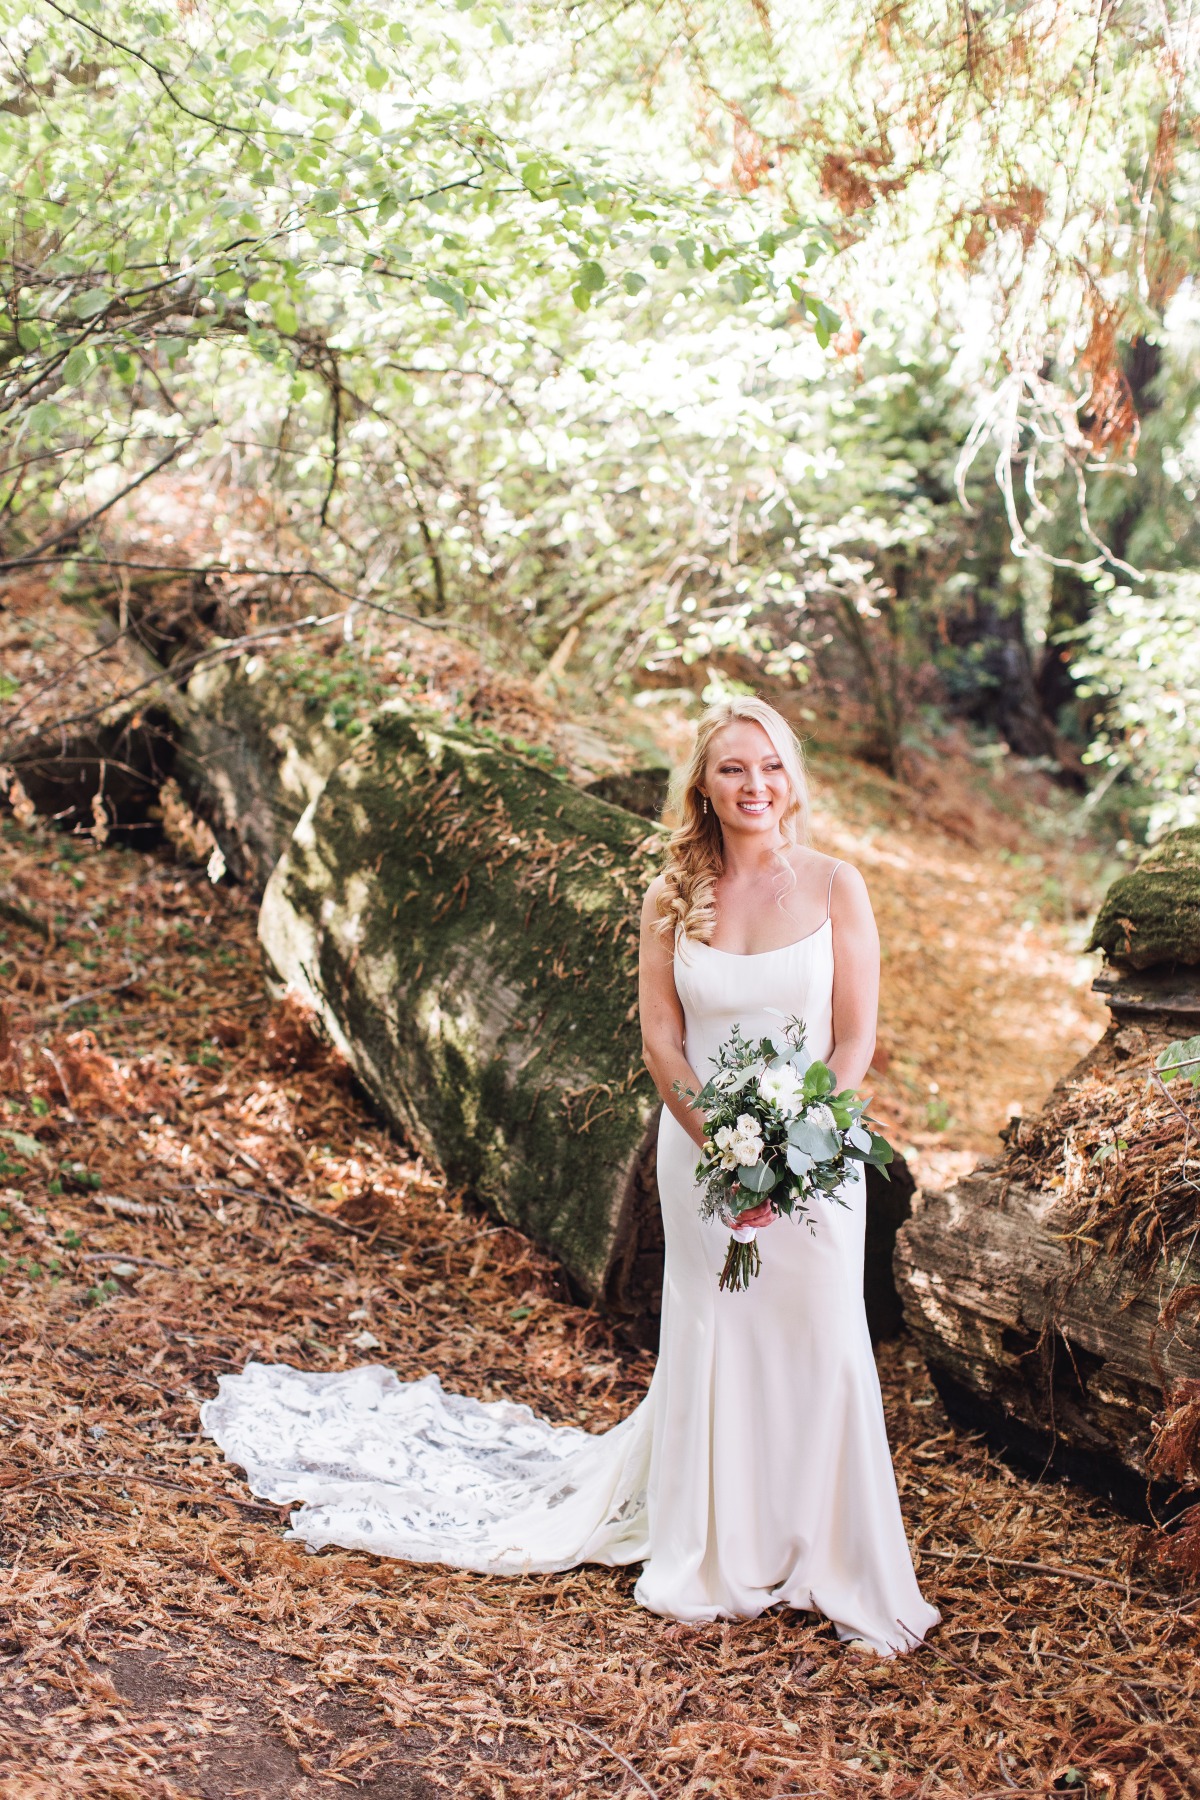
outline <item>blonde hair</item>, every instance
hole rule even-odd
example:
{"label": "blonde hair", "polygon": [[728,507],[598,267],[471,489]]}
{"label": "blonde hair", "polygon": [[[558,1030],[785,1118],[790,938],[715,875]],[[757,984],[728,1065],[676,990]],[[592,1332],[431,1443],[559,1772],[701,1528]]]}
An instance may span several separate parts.
{"label": "blonde hair", "polygon": [[664,887],[658,899],[656,931],[676,944],[683,937],[708,942],[716,923],[715,884],[724,867],[723,834],[714,810],[703,806],[701,788],[713,739],[726,726],[743,720],[762,727],[780,759],[789,782],[790,797],[779,824],[785,844],[792,846],[808,841],[809,795],[801,745],[787,722],[771,705],[756,697],[739,697],[711,705],[701,717],[692,756],[672,781],[669,807],[678,821],[668,842]]}

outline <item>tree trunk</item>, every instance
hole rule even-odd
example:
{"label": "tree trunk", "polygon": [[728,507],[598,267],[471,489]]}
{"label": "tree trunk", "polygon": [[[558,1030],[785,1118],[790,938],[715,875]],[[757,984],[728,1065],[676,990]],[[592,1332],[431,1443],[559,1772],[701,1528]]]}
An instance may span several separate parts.
{"label": "tree trunk", "polygon": [[[254,657],[207,665],[180,691],[167,671],[138,650],[142,697],[159,709],[158,764],[145,770],[143,806],[153,802],[169,756],[184,793],[213,828],[232,873],[265,894],[260,933],[282,981],[306,993],[384,1115],[490,1209],[560,1257],[581,1294],[603,1306],[639,1344],[657,1344],[664,1248],[654,1165],[659,1104],[642,1064],[636,1009],[637,913],[663,841],[660,832],[610,797],[656,811],[663,777],[651,770],[588,793],[470,734],[441,731],[387,707],[363,736],[356,715],[339,729],[318,681],[307,698],[282,658]],[[898,1158],[889,1183],[869,1170],[865,1293],[873,1335],[891,1336],[902,1320],[891,1267],[896,1228],[908,1213],[913,1181]],[[100,767],[92,754],[82,795],[89,807]]]}
{"label": "tree trunk", "polygon": [[[1139,1511],[1145,1502],[1151,1421],[1162,1405],[1164,1382],[1200,1377],[1200,1357],[1159,1327],[1160,1283],[1134,1283],[1105,1267],[1070,1285],[1071,1257],[1048,1216],[1054,1196],[1028,1190],[1007,1178],[1001,1165],[985,1163],[945,1194],[919,1194],[913,1215],[897,1239],[896,1270],[906,1318],[949,1413],[969,1429],[983,1430],[1028,1466],[1068,1474],[1127,1510]],[[1174,1281],[1200,1280],[1200,1264],[1166,1270],[1164,1294]]]}

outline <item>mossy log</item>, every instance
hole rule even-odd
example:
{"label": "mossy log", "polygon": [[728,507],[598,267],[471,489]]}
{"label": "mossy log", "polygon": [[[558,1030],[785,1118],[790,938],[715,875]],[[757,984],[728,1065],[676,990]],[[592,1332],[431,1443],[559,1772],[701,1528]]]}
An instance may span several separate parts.
{"label": "mossy log", "polygon": [[1103,950],[1112,962],[1141,971],[1160,966],[1200,964],[1200,826],[1182,828],[1165,836],[1129,874],[1119,877],[1108,889],[1097,917],[1088,948]]}
{"label": "mossy log", "polygon": [[1140,1281],[1103,1261],[1081,1274],[1050,1216],[1054,1195],[1022,1187],[1000,1164],[984,1163],[945,1193],[921,1193],[896,1242],[896,1275],[908,1324],[950,1415],[968,1428],[982,1430],[1032,1470],[1053,1469],[1080,1481],[1128,1511],[1140,1512],[1146,1503],[1151,1419],[1161,1410],[1164,1384],[1200,1377],[1200,1354],[1193,1343],[1159,1324],[1160,1307],[1174,1283],[1200,1282],[1200,1259],[1166,1268],[1150,1282]]}
{"label": "mossy log", "polygon": [[635,1011],[638,903],[659,857],[645,822],[494,746],[384,710],[361,746],[337,768],[303,818],[264,895],[259,935],[281,982],[306,994],[384,1114],[495,1213],[556,1253],[582,1293],[633,1322],[652,1314],[662,1246],[653,1169],[658,1101],[642,1063]]}

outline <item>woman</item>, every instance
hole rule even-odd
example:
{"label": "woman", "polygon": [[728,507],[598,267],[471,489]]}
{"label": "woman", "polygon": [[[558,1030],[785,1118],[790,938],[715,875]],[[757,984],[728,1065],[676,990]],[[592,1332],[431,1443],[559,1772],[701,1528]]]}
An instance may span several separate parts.
{"label": "woman", "polygon": [[[676,801],[681,822],[643,908],[640,989],[646,1062],[664,1103],[657,1165],[667,1244],[659,1364],[644,1402],[602,1436],[548,1424],[524,1407],[443,1393],[436,1376],[405,1384],[377,1365],[333,1376],[252,1363],[201,1410],[202,1423],[264,1498],[303,1501],[291,1531],[314,1549],[327,1544],[496,1572],[552,1571],[585,1562],[644,1564],[634,1598],[663,1616],[690,1621],[755,1616],[776,1603],[824,1612],[841,1637],[886,1656],[914,1647],[939,1616],[919,1595],[903,1530],[862,1297],[865,1190],[861,1168],[844,1185],[845,1206],[822,1209],[813,1234],[780,1220],[765,1234],[761,1273],[747,1294],[719,1292],[726,1230],[700,1218],[693,1173],[704,1122],[685,1097],[699,1089],[710,1057],[735,1023],[755,1037],[778,1031],[788,1015],[804,1017],[810,1050],[830,1063],[841,1088],[859,1085],[873,1055],[879,949],[866,889],[856,871],[804,847],[808,794],[798,745],[782,718],[759,700],[740,700],[709,709]],[[742,1217],[768,1228],[769,1208]]]}
{"label": "woman", "polygon": [[799,747],[783,719],[760,700],[739,700],[709,709],[683,782],[667,868],[650,887],[643,911],[641,1007],[647,1065],[665,1104],[658,1146],[658,1182],[666,1236],[663,1314],[650,1479],[650,1554],[635,1592],[643,1605],[676,1618],[751,1617],[776,1602],[822,1611],[840,1632],[885,1654],[914,1646],[939,1617],[918,1592],[900,1514],[863,1301],[865,1182],[861,1164],[841,1188],[847,1206],[821,1206],[812,1233],[759,1208],[738,1221],[765,1230],[761,1272],[746,1293],[721,1293],[716,1286],[728,1230],[700,1220],[694,1172],[704,1121],[688,1103],[734,1024],[750,1039],[779,1034],[787,1016],[805,1020],[808,1051],[830,1064],[839,1089],[860,1087],[874,1052],[879,979],[878,938],[864,881],[853,867],[806,848],[808,796]]}

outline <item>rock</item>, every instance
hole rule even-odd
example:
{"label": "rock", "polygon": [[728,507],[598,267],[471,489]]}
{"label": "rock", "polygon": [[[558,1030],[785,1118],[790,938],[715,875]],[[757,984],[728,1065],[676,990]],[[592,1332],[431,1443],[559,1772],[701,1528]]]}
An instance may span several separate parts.
{"label": "rock", "polygon": [[1162,966],[1200,963],[1200,825],[1178,829],[1162,839],[1130,874],[1119,877],[1107,890],[1087,948],[1104,950],[1111,961],[1140,971]]}

